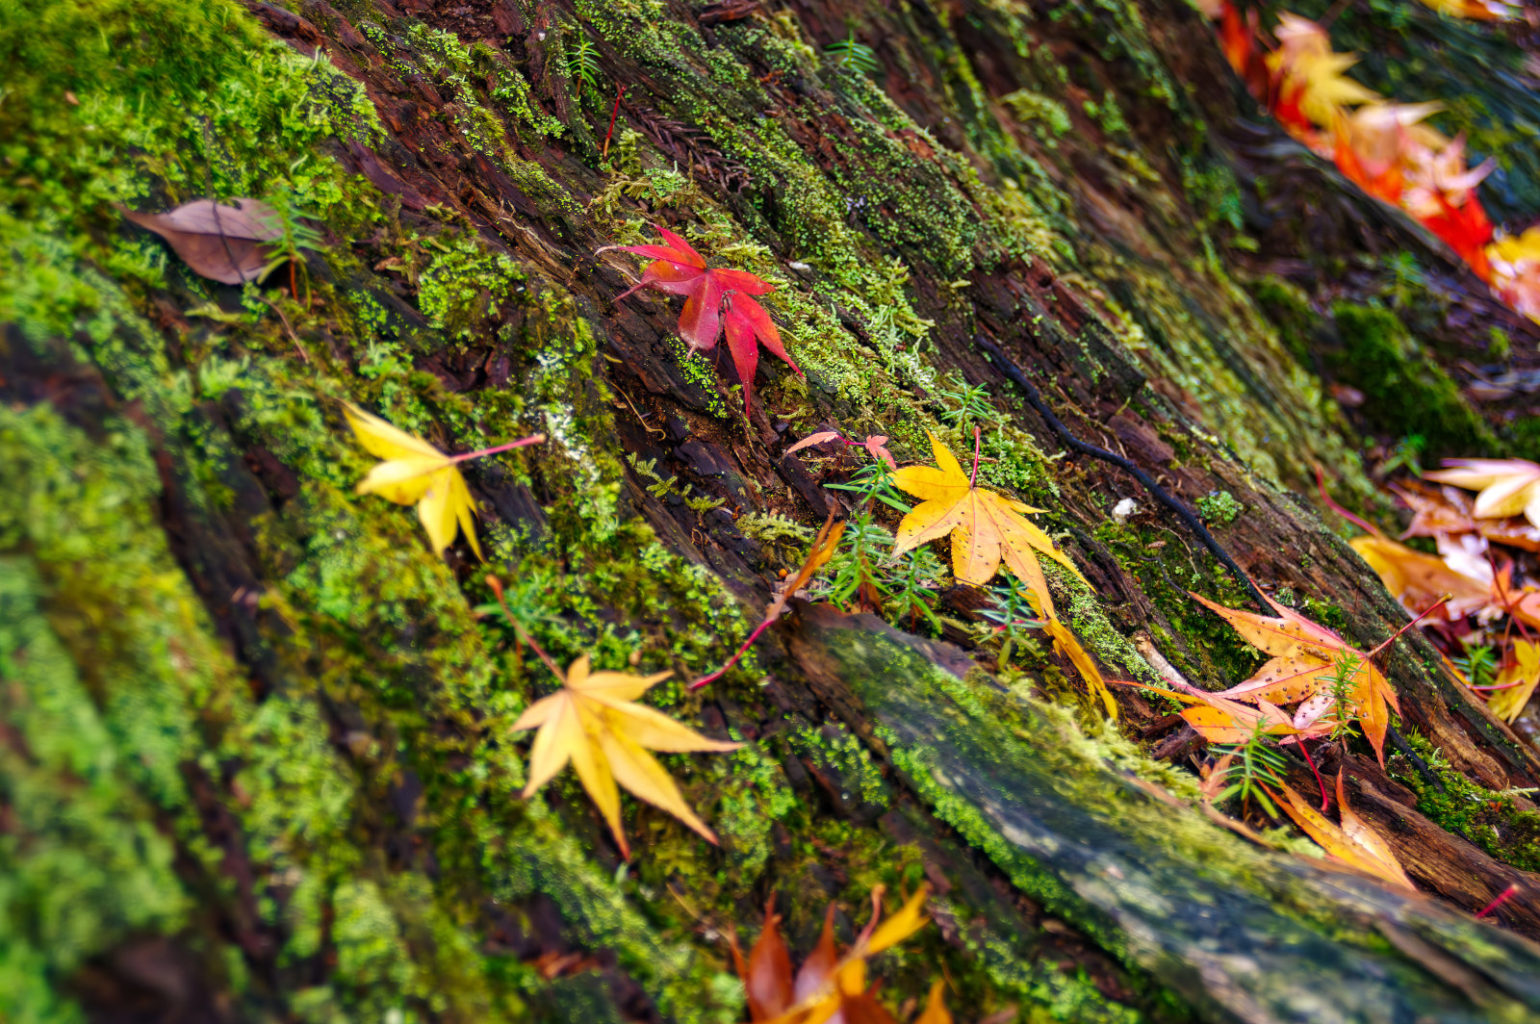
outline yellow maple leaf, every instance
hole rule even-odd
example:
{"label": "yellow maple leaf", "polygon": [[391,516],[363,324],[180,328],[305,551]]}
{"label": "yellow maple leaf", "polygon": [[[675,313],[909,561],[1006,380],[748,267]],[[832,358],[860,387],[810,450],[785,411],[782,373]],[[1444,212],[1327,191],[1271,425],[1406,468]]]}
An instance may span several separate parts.
{"label": "yellow maple leaf", "polygon": [[1540,465],[1525,460],[1457,459],[1444,461],[1445,469],[1425,473],[1427,479],[1478,492],[1471,514],[1478,518],[1501,518],[1523,514],[1531,524],[1540,527]]}
{"label": "yellow maple leaf", "polygon": [[1054,613],[1046,581],[1035,552],[1047,555],[1084,581],[1084,577],[1070,559],[1057,549],[1045,531],[1025,519],[1024,515],[1043,511],[977,486],[946,447],[928,431],[936,466],[909,466],[891,474],[894,485],[922,500],[899,524],[893,555],[899,555],[924,543],[951,534],[953,575],[961,583],[981,587],[996,575],[1003,560],[1028,589],[1040,614],[1052,618]]}
{"label": "yellow maple leaf", "polygon": [[590,658],[585,654],[570,665],[562,688],[528,707],[512,727],[512,731],[539,728],[530,753],[529,781],[522,795],[528,798],[571,761],[581,782],[611,829],[625,858],[631,856],[621,825],[618,786],[680,819],[713,844],[716,836],[688,806],[671,776],[647,751],[678,752],[734,750],[743,744],[709,739],[652,708],[633,702],[649,689],[671,675],[670,671],[643,677],[614,672],[590,672]]}
{"label": "yellow maple leaf", "polygon": [[1334,685],[1344,658],[1354,663],[1348,676],[1346,698],[1383,767],[1383,742],[1389,726],[1389,709],[1400,710],[1395,692],[1368,655],[1356,651],[1338,634],[1269,599],[1268,603],[1276,615],[1271,617],[1226,608],[1193,593],[1193,598],[1226,620],[1247,641],[1272,657],[1250,679],[1212,696],[1256,704],[1299,704],[1291,720],[1294,727],[1303,731],[1321,719],[1336,704]]}
{"label": "yellow maple leaf", "polygon": [[921,1015],[915,1020],[914,1024],[953,1024],[953,1018],[946,1007],[943,995],[945,987],[945,980],[937,978],[933,983],[930,989],[926,1005]]}
{"label": "yellow maple leaf", "polygon": [[357,486],[358,493],[376,493],[402,506],[415,504],[435,554],[440,555],[454,540],[457,530],[462,530],[479,560],[482,556],[474,526],[473,503],[458,465],[463,461],[543,441],[545,436],[538,434],[478,451],[451,457],[426,442],[349,403],[344,403],[345,417],[364,448],[384,460],[373,468]]}
{"label": "yellow maple leaf", "polygon": [[1117,704],[1110,691],[1105,680],[1095,662],[1070,630],[1055,618],[1047,617],[1044,623],[1044,627],[1053,640],[1055,649],[1069,660],[1086,683],[1091,694],[1101,700],[1109,718],[1116,720],[1118,716]]}
{"label": "yellow maple leaf", "polygon": [[1493,690],[1488,701],[1488,709],[1495,715],[1510,723],[1514,721],[1527,704],[1540,682],[1540,643],[1520,640],[1514,643],[1515,664],[1502,668],[1495,681],[1495,685],[1503,688]]}

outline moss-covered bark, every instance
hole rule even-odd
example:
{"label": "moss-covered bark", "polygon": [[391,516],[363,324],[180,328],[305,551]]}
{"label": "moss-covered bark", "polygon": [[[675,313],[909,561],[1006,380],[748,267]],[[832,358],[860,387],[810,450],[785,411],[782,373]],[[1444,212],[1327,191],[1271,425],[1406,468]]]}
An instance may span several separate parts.
{"label": "moss-covered bark", "polygon": [[[918,647],[869,620],[793,619],[709,691],[659,686],[659,706],[748,746],[731,756],[669,759],[688,796],[723,837],[717,849],[648,807],[626,805],[638,858],[625,866],[573,779],[520,801],[526,744],[506,727],[550,682],[483,606],[494,570],[529,629],[558,658],[695,675],[721,662],[838,495],[833,464],[782,454],[787,441],[825,426],[888,435],[899,458],[924,458],[926,429],[961,449],[981,424],[991,458],[980,475],[1032,502],[1092,583],[1054,579],[1067,619],[1112,674],[1153,676],[1141,649],[1212,685],[1239,677],[1254,657],[1183,592],[1243,602],[1241,587],[1127,477],[1060,448],[973,341],[985,334],[1024,367],[1075,432],[1156,472],[1259,580],[1360,641],[1378,640],[1401,618],[1370,572],[1294,493],[1318,461],[1376,515],[1359,451],[1416,423],[1390,386],[1375,407],[1344,414],[1323,385],[1401,380],[1438,399],[1451,454],[1529,450],[1513,404],[1475,409],[1449,319],[1532,360],[1535,330],[1488,301],[1449,298],[1460,275],[1426,241],[1287,145],[1235,129],[1243,102],[1197,13],[1136,4],[603,2],[12,0],[0,20],[0,252],[0,1015],[10,1020],[148,1019],[738,1021],[745,1013],[721,936],[755,931],[765,898],[776,893],[794,946],[808,949],[830,899],[847,934],[871,887],[934,884],[936,927],[877,964],[888,1002],[908,1007],[942,971],[964,1021],[1018,1006],[1022,1020],[1510,1019],[1535,1010],[1532,945],[1461,915],[1237,840],[1128,782],[1143,778],[1190,802],[1191,782],[1075,713],[1084,698],[1043,646],[978,647],[976,595],[944,586],[933,602],[953,647]],[[1420,884],[1469,911],[1540,863],[1523,788],[1540,782],[1535,755],[1443,678],[1431,650],[1412,642],[1390,662],[1413,752],[1449,780],[1441,789],[1399,754],[1385,776],[1358,750],[1345,767]],[[600,247],[648,239],[650,223],[670,223],[714,259],[777,282],[767,301],[806,380],[763,365],[750,420],[727,363],[688,356],[675,334],[676,304],[645,293],[616,305],[634,261]],[[412,512],[352,492],[369,463],[342,428],[338,399],[357,401],[451,451],[545,431],[545,446],[467,466],[489,564],[430,555]],[[116,212],[251,195],[319,225],[326,240],[263,287],[210,286]],[[870,76],[824,50],[851,33],[876,51]],[[1159,713],[1125,696],[1126,729],[1150,732]],[[1532,936],[1540,912],[1517,900],[1504,921]],[[1450,791],[1499,805],[1478,822]],[[605,134],[618,84],[627,85],[606,156]],[[1109,514],[1128,495],[1141,509],[1125,522]]]}

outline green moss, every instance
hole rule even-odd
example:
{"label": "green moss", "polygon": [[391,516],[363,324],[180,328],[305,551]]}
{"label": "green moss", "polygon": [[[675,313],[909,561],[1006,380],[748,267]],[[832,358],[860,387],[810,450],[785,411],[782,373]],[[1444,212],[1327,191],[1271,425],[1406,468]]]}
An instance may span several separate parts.
{"label": "green moss", "polygon": [[1067,111],[1062,104],[1045,95],[1026,89],[1020,89],[1001,97],[1001,101],[1023,122],[1039,122],[1046,126],[1053,136],[1062,137],[1071,131],[1072,125]]}
{"label": "green moss", "polygon": [[1194,504],[1198,514],[1207,522],[1223,526],[1231,525],[1246,509],[1228,490],[1210,492],[1197,498]]}
{"label": "green moss", "polygon": [[1434,771],[1441,785],[1434,785],[1402,754],[1393,754],[1386,762],[1392,776],[1416,793],[1418,811],[1447,831],[1464,837],[1498,860],[1527,871],[1540,870],[1540,812],[1517,809],[1513,795],[1482,788],[1451,768],[1438,749],[1423,737],[1413,733],[1408,738],[1412,747]]}
{"label": "green moss", "polygon": [[1421,351],[1394,313],[1386,309],[1339,302],[1332,306],[1332,317],[1342,342],[1341,348],[1327,355],[1328,366],[1337,377],[1363,392],[1366,399],[1361,412],[1377,427],[1394,436],[1421,435],[1427,439],[1429,455],[1461,455],[1473,452],[1496,452],[1500,445],[1480,417],[1466,404],[1453,380]]}

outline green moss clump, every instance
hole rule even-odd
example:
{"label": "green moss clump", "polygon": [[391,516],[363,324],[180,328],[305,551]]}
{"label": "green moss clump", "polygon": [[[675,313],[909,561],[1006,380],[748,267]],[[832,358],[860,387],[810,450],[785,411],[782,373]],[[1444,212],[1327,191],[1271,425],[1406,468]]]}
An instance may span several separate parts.
{"label": "green moss clump", "polygon": [[1423,435],[1430,455],[1465,455],[1498,451],[1500,446],[1490,429],[1463,399],[1455,382],[1421,350],[1394,313],[1383,308],[1340,302],[1332,306],[1332,317],[1342,342],[1340,348],[1327,354],[1328,367],[1337,377],[1361,391],[1366,398],[1361,411],[1375,426],[1394,436]]}
{"label": "green moss clump", "polygon": [[1540,871],[1540,812],[1517,808],[1513,795],[1487,789],[1474,783],[1450,767],[1440,751],[1425,738],[1414,733],[1408,737],[1411,746],[1431,767],[1442,785],[1433,785],[1404,755],[1394,754],[1386,761],[1390,775],[1416,792],[1418,811],[1446,830],[1464,837],[1498,860],[1527,871]]}
{"label": "green moss clump", "polygon": [[1231,524],[1244,512],[1245,507],[1227,490],[1209,492],[1196,499],[1195,506],[1199,515],[1207,522],[1223,526]]}

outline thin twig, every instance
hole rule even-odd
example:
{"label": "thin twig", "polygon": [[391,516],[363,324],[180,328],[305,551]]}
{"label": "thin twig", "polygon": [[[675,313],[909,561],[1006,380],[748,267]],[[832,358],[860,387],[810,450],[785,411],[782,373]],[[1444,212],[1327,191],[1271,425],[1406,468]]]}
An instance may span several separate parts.
{"label": "thin twig", "polygon": [[1047,405],[1036,388],[1019,367],[1007,357],[997,344],[982,335],[975,335],[975,342],[1005,376],[1020,389],[1028,402],[1065,446],[1069,449],[1121,468],[1135,478],[1157,501],[1166,506],[1235,577],[1255,603],[1265,612],[1272,612],[1272,606],[1249,576],[1220,545],[1193,511],[1159,485],[1148,473],[1125,457],[1083,441],[1073,435]]}

